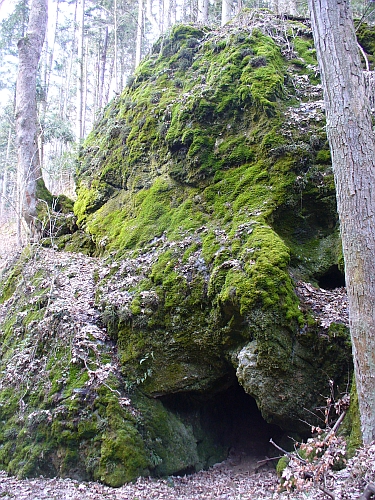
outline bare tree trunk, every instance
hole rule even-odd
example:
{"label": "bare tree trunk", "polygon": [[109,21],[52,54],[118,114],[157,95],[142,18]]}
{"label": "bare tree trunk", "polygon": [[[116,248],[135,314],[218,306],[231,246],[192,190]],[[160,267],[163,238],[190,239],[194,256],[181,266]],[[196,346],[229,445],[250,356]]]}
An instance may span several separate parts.
{"label": "bare tree trunk", "polygon": [[100,111],[102,107],[103,101],[104,84],[105,76],[106,62],[107,58],[108,38],[108,26],[106,26],[105,31],[104,37],[103,48],[101,53],[99,78],[98,87],[98,110]]}
{"label": "bare tree trunk", "polygon": [[112,58],[109,70],[109,76],[105,92],[105,96],[104,105],[108,104],[109,100],[109,94],[113,77],[114,65],[114,58]]}
{"label": "bare tree trunk", "polygon": [[142,39],[143,31],[143,0],[138,0],[138,15],[137,26],[136,45],[135,62],[135,66],[136,68],[139,64],[141,60]]}
{"label": "bare tree trunk", "polygon": [[327,132],[331,150],[341,231],[350,314],[350,324],[356,380],[359,402],[363,440],[366,445],[375,439],[375,264],[375,140],[372,128],[369,100],[366,95],[363,72],[361,65],[351,13],[348,0],[309,0],[313,31],[321,73],[325,100],[327,120]]}
{"label": "bare tree trunk", "polygon": [[[81,0],[81,9],[80,16],[81,14],[80,22],[78,38],[78,60],[79,68],[78,72],[77,89],[77,106],[76,129],[76,138],[78,142],[82,140],[83,134],[83,110],[84,88],[84,23],[85,4],[85,0]],[[79,0],[77,0],[78,5]]]}
{"label": "bare tree trunk", "polygon": [[11,145],[12,135],[12,130],[11,125],[9,128],[7,146],[5,162],[4,167],[4,171],[2,180],[0,206],[0,218],[4,217],[5,211],[5,206],[7,195],[8,181],[8,177],[9,161]]}
{"label": "bare tree trunk", "polygon": [[36,215],[37,198],[36,194],[37,182],[40,176],[40,167],[36,137],[37,129],[36,84],[37,69],[40,58],[46,32],[48,0],[32,0],[29,21],[26,36],[18,41],[19,59],[19,64],[16,91],[16,140],[18,156],[18,188],[20,192],[20,209],[29,229],[32,238],[37,236],[38,230]]}
{"label": "bare tree trunk", "polygon": [[114,0],[114,57],[115,89],[115,93],[117,94],[119,89],[118,82],[118,19],[117,4],[117,0]]}
{"label": "bare tree trunk", "polygon": [[85,138],[86,129],[85,129],[87,121],[87,112],[88,108],[87,104],[88,96],[88,49],[89,39],[86,40],[86,45],[84,53],[83,81],[82,86],[83,87],[82,106],[82,113],[81,138]]}
{"label": "bare tree trunk", "polygon": [[208,22],[208,15],[209,1],[207,0],[198,0],[198,7],[197,22],[199,23],[203,23],[203,24]]}
{"label": "bare tree trunk", "polygon": [[151,24],[153,29],[156,34],[159,34],[159,25],[152,11],[152,0],[146,0],[146,14],[147,18]]}
{"label": "bare tree trunk", "polygon": [[297,9],[296,0],[271,0],[271,10],[272,10],[276,13],[281,15],[282,14],[296,15],[297,11]]}
{"label": "bare tree trunk", "polygon": [[226,24],[231,18],[233,5],[233,0],[222,0],[222,7],[221,24],[222,26]]}
{"label": "bare tree trunk", "polygon": [[[61,112],[61,117],[63,118],[67,117],[69,104],[70,94],[70,89],[73,71],[74,47],[74,42],[72,45],[71,52],[69,60],[69,64],[65,88],[65,95]],[[74,15],[73,22],[74,29],[73,30],[73,40],[77,39],[76,38],[77,10],[78,4],[78,0],[76,0]]]}
{"label": "bare tree trunk", "polygon": [[170,0],[169,3],[168,15],[169,21],[169,26],[170,26],[176,23],[177,15],[177,4],[176,0]]}

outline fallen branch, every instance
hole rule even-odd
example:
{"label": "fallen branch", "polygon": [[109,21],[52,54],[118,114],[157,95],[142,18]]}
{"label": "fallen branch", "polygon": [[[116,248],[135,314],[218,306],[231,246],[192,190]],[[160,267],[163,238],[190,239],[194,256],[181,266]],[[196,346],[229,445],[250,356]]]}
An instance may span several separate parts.
{"label": "fallen branch", "polygon": [[347,413],[346,410],[342,412],[332,429],[328,433],[324,439],[322,444],[326,444],[330,437],[335,434],[343,421],[346,414]]}
{"label": "fallen branch", "polygon": [[284,456],[280,455],[279,456],[268,458],[270,457],[265,457],[267,458],[259,461],[257,461],[257,464],[262,465],[274,460],[278,460]]}
{"label": "fallen branch", "polygon": [[270,443],[285,455],[289,457],[290,458],[298,458],[302,464],[307,464],[307,461],[303,459],[297,454],[296,455],[287,451],[276,444],[271,437],[270,442]]}

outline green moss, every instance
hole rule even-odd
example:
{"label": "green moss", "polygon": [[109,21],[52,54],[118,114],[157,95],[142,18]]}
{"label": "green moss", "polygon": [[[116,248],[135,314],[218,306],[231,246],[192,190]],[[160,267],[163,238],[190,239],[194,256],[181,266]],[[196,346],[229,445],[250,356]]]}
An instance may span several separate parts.
{"label": "green moss", "polygon": [[355,453],[362,445],[362,437],[360,417],[358,401],[358,397],[356,389],[356,386],[353,375],[353,381],[350,393],[350,404],[348,412],[341,427],[340,432],[345,436],[347,443],[347,455],[350,459]]}
{"label": "green moss", "polygon": [[131,424],[125,422],[121,427],[115,431],[107,431],[102,442],[99,466],[98,470],[95,474],[95,478],[113,487],[118,487],[140,475],[145,474],[148,463],[143,440]]}
{"label": "green moss", "polygon": [[297,37],[293,39],[293,45],[299,56],[304,60],[306,65],[312,65],[317,66],[316,51],[313,42],[312,38],[307,38]]}
{"label": "green moss", "polygon": [[155,474],[163,476],[170,475],[175,471],[179,471],[193,467],[199,462],[196,440],[191,428],[185,425],[177,416],[166,410],[159,401],[142,398],[138,401],[144,420],[145,426],[147,433],[145,437],[150,451],[151,465]]}
{"label": "green moss", "polygon": [[22,265],[14,266],[9,276],[6,281],[1,284],[1,288],[0,303],[2,303],[9,299],[13,294],[16,289],[18,281],[22,279]]}
{"label": "green moss", "polygon": [[277,463],[276,468],[277,475],[281,478],[283,473],[285,469],[288,466],[289,462],[289,458],[286,456],[284,456],[280,458]]}
{"label": "green moss", "polygon": [[317,162],[325,164],[331,164],[331,155],[329,150],[321,150],[317,152],[316,158]]}

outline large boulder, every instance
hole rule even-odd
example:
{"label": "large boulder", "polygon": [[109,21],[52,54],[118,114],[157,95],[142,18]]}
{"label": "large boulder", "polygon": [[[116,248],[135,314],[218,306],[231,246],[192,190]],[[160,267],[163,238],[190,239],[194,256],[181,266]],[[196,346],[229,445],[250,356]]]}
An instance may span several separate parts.
{"label": "large boulder", "polygon": [[[109,104],[80,152],[75,211],[80,228],[79,237],[62,236],[55,240],[56,246],[79,250],[81,240],[94,257],[62,253],[60,259],[49,249],[25,256],[3,273],[1,323],[2,328],[0,419],[5,423],[1,432],[0,462],[8,471],[22,475],[47,474],[97,479],[115,486],[143,474],[164,475],[206,467],[225,457],[232,443],[240,439],[233,429],[240,423],[246,429],[241,413],[255,416],[248,440],[280,430],[304,432],[330,382],[346,381],[351,370],[350,342],[344,318],[322,322],[296,290],[298,281],[333,288],[342,283],[342,259],[329,150],[324,129],[324,110],[311,32],[307,24],[276,18],[267,12],[248,11],[220,30],[180,25],[158,41],[149,57],[142,63],[121,95]],[[279,427],[261,428],[265,424],[243,397],[255,400],[264,420]]]}

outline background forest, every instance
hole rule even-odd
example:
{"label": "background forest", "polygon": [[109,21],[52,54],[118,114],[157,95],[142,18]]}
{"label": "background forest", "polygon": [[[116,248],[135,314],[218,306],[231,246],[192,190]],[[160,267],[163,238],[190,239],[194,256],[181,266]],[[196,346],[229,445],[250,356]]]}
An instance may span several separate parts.
{"label": "background forest", "polygon": [[[301,0],[229,0],[165,0],[50,0],[49,10],[48,31],[39,67],[37,94],[39,129],[39,147],[44,181],[53,194],[65,194],[74,198],[75,189],[74,178],[76,152],[109,101],[118,94],[131,79],[132,72],[157,38],[162,37],[174,23],[200,23],[212,26],[224,24],[242,8],[268,8],[282,15],[307,16],[307,2]],[[18,56],[17,41],[24,36],[28,20],[29,1],[25,0],[14,2],[2,0],[0,6],[0,219],[15,218],[17,172],[17,159],[15,147],[15,128],[14,111]],[[371,21],[374,16],[375,3],[367,0],[359,0],[351,2],[355,17],[361,20]]]}

